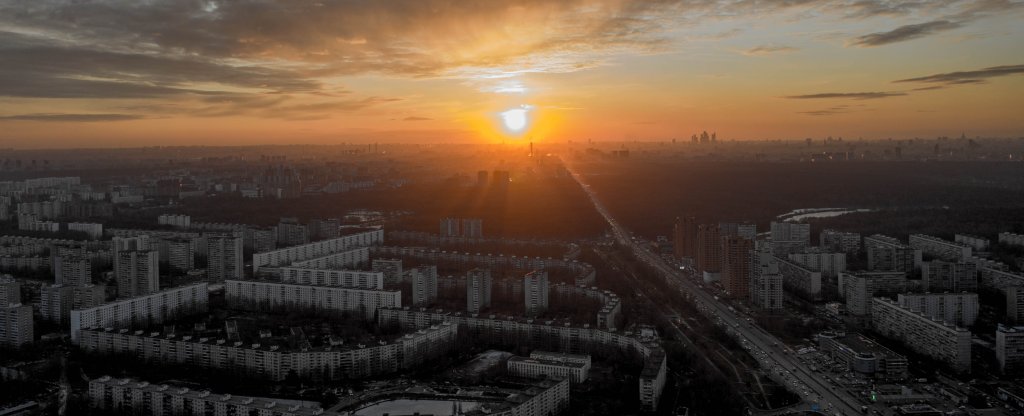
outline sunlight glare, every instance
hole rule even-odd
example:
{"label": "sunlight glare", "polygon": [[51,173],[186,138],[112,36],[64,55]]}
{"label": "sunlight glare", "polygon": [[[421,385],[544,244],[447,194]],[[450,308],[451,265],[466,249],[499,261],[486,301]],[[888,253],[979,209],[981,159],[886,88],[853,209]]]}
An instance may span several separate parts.
{"label": "sunlight glare", "polygon": [[526,126],[528,122],[527,106],[522,106],[519,108],[513,108],[500,113],[504,127],[511,132],[521,132]]}

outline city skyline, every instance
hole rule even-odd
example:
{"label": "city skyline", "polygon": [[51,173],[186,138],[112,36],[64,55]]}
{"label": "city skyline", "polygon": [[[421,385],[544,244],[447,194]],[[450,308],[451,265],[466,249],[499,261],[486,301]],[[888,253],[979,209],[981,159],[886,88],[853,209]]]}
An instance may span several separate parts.
{"label": "city skyline", "polygon": [[831,136],[872,139],[947,136],[1018,137],[1024,134],[1024,123],[1017,114],[1024,105],[1023,29],[1018,26],[1024,3],[1010,0],[917,2],[810,0],[784,2],[634,1],[629,0],[545,2],[523,0],[512,2],[152,2],[5,2],[0,5],[0,127],[0,146],[18,148],[125,147],[171,145],[322,144],[372,142],[432,143],[437,142],[688,140],[693,131],[716,131],[720,140],[794,139]]}

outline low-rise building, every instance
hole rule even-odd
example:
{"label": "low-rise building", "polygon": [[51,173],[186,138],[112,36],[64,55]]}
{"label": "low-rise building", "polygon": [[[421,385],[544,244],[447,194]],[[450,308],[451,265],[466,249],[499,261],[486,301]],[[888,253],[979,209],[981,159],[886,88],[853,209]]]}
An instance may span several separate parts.
{"label": "low-rise building", "polygon": [[824,332],[817,335],[816,339],[821,350],[829,355],[835,360],[844,364],[848,370],[853,371],[879,379],[890,381],[906,379],[908,372],[908,362],[907,358],[859,334],[841,334],[834,332]]}
{"label": "low-rise building", "polygon": [[529,357],[513,357],[508,360],[507,367],[509,374],[519,377],[534,378],[548,377],[553,378],[567,378],[574,384],[584,383],[588,378],[591,365],[590,356],[567,354],[562,354],[536,351]]}

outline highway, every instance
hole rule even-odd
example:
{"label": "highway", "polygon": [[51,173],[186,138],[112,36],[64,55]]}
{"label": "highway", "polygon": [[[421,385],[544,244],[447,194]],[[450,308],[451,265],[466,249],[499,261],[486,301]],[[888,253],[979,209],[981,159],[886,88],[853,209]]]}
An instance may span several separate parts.
{"label": "highway", "polygon": [[[818,403],[821,411],[828,414],[847,415],[861,414],[861,404],[844,391],[831,385],[788,351],[782,342],[761,328],[751,323],[700,287],[689,277],[665,262],[662,258],[646,249],[634,240],[628,230],[613,217],[590,187],[575,170],[565,165],[571,174],[587,194],[594,207],[610,226],[615,240],[620,244],[631,249],[636,258],[654,267],[669,284],[679,288],[686,297],[694,302],[698,309],[721,325],[727,327],[729,333],[738,341],[768,369],[789,388],[801,396],[805,402]],[[759,357],[758,352],[764,353]]]}

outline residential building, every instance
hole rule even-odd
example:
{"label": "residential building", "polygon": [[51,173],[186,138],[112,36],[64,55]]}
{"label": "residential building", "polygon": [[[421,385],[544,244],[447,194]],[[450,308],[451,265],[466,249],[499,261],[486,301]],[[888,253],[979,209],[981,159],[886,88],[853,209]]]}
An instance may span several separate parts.
{"label": "residential building", "polygon": [[1024,246],[1024,234],[1019,234],[1008,232],[1003,232],[998,234],[998,243],[1000,244],[1009,245]]}
{"label": "residential building", "polygon": [[939,259],[958,263],[966,261],[972,257],[972,250],[970,246],[958,242],[954,242],[923,234],[912,234],[909,238],[909,245],[915,249],[923,251],[922,253]]}
{"label": "residential building", "polygon": [[797,263],[781,258],[775,257],[779,272],[782,276],[784,289],[796,295],[808,300],[821,300],[822,280],[821,272],[811,270]]}
{"label": "residential building", "polygon": [[34,341],[34,335],[33,312],[31,306],[18,303],[4,303],[0,308],[0,345],[15,348],[21,347]]}
{"label": "residential building", "polygon": [[673,230],[673,248],[676,258],[686,258],[695,259],[697,250],[697,227],[696,218],[692,216],[684,216],[676,218]]}
{"label": "residential building", "polygon": [[283,248],[267,252],[258,252],[253,255],[253,272],[255,273],[260,267],[267,266],[271,267],[289,265],[295,262],[311,259],[349,250],[358,247],[367,247],[383,243],[384,230],[376,229],[377,230],[364,231],[346,235],[336,238],[291,247]]}
{"label": "residential building", "polygon": [[366,289],[384,289],[384,273],[375,271],[334,270],[292,267],[284,267],[279,269],[280,276],[283,283],[289,283],[318,286],[330,286]]}
{"label": "residential building", "polygon": [[845,299],[847,313],[856,316],[867,316],[872,310],[872,298],[879,296],[892,296],[906,291],[907,281],[905,274],[901,272],[853,272],[851,273],[841,273],[840,278],[842,287],[840,292]]}
{"label": "residential building", "polygon": [[227,394],[215,394],[205,390],[193,390],[187,387],[164,384],[157,384],[131,379],[115,379],[108,375],[89,381],[88,396],[92,408],[109,411],[113,414],[192,415],[241,415],[264,416],[340,416],[339,413],[324,411],[317,402],[278,399],[242,396]]}
{"label": "residential building", "polygon": [[523,286],[524,300],[526,315],[531,317],[541,315],[547,310],[549,303],[549,295],[548,276],[546,271],[540,270],[536,270],[525,275],[523,279]]}
{"label": "residential building", "polygon": [[778,265],[767,244],[761,245],[759,248],[751,253],[752,257],[750,284],[750,299],[752,304],[762,310],[771,311],[781,310],[783,306],[784,295],[783,286],[783,278],[779,271]]}
{"label": "residential building", "polygon": [[390,285],[396,285],[400,283],[403,275],[402,264],[402,260],[398,259],[372,259],[371,270],[383,273],[384,283]]}
{"label": "residential building", "polygon": [[995,350],[1000,369],[1003,374],[1017,374],[1024,373],[1024,326],[1005,326],[1000,324],[997,328]]}
{"label": "residential building", "polygon": [[473,218],[444,218],[440,220],[440,237],[446,237],[483,238],[482,227],[482,220]]}
{"label": "residential building", "polygon": [[492,288],[492,279],[490,270],[484,269],[476,268],[467,272],[466,283],[466,289],[467,311],[471,313],[477,313],[491,306]]}
{"label": "residential building", "polygon": [[97,223],[90,223],[72,222],[67,224],[68,231],[74,231],[86,233],[90,239],[97,240],[103,237],[103,224]]}
{"label": "residential building", "polygon": [[9,275],[0,275],[0,306],[11,304],[16,304],[21,303],[21,283],[19,282]]}
{"label": "residential building", "polygon": [[696,266],[698,273],[717,276],[721,269],[722,255],[721,248],[722,248],[720,235],[718,226],[713,224],[699,224],[697,229]]}
{"label": "residential building", "polygon": [[114,269],[118,287],[118,297],[127,298],[140,296],[159,291],[159,252],[151,250],[128,250],[116,252]]}
{"label": "residential building", "polygon": [[181,228],[186,229],[191,228],[191,217],[187,215],[163,214],[158,216],[158,224],[163,225],[167,225],[172,226],[176,228]]}
{"label": "residential building", "polygon": [[1007,318],[1012,322],[1019,325],[1024,323],[1024,286],[1011,286],[1004,289],[1003,291],[1006,297],[1006,310]]}
{"label": "residential building", "polygon": [[92,283],[92,264],[89,259],[75,256],[59,256],[54,259],[54,267],[55,283],[59,285],[74,286],[84,286]]}
{"label": "residential building", "polygon": [[975,252],[984,252],[988,251],[991,245],[991,240],[978,236],[966,234],[954,234],[954,242],[968,246]]}
{"label": "residential building", "polygon": [[833,229],[825,229],[819,235],[819,243],[823,250],[830,252],[840,252],[849,255],[854,255],[860,251],[861,247],[861,236],[859,233],[838,231]]}
{"label": "residential building", "polygon": [[412,284],[412,305],[421,306],[429,305],[437,300],[438,282],[437,267],[433,265],[417,267],[409,270],[409,278]]}
{"label": "residential building", "polygon": [[[307,379],[322,380],[355,379],[380,376],[411,368],[447,353],[455,348],[458,326],[450,323],[437,323],[406,334],[390,342],[383,341],[367,344],[342,344],[317,347],[292,348],[288,342],[275,342],[271,339],[255,343],[231,342],[223,331],[211,336],[205,333],[195,335],[110,329],[82,329],[79,348],[88,353],[118,355],[130,354],[143,360],[221,370],[254,378],[278,382],[285,380],[291,374]],[[173,350],[177,354],[166,354]]]}
{"label": "residential building", "polygon": [[728,295],[733,298],[744,299],[749,297],[749,288],[751,268],[751,258],[754,247],[754,240],[736,235],[722,237],[722,254],[721,283]]}
{"label": "residential building", "polygon": [[941,320],[950,324],[962,327],[973,326],[977,318],[979,311],[978,294],[963,292],[961,293],[936,293],[914,294],[898,294],[897,302],[901,307],[909,309],[915,312],[919,312],[932,319]]}
{"label": "residential building", "polygon": [[215,281],[234,279],[239,279],[244,277],[243,262],[244,258],[242,237],[234,236],[211,236],[207,237],[208,255],[208,260],[207,275],[210,280]]}
{"label": "residential building", "polygon": [[177,316],[206,312],[208,305],[208,284],[204,283],[178,287],[131,298],[118,300],[91,307],[70,310],[70,320],[71,338],[73,343],[77,343],[79,334],[83,329],[112,327],[127,328],[135,326],[158,324]]}
{"label": "residential building", "polygon": [[904,244],[895,238],[878,234],[864,238],[864,248],[867,254],[868,270],[873,271],[889,271],[910,272],[919,267],[921,262],[921,251]]}
{"label": "residential building", "polygon": [[934,260],[922,263],[921,269],[922,275],[922,284],[925,290],[933,292],[941,292],[948,291],[955,292],[968,291],[973,292],[978,290],[978,270],[975,263],[961,262],[951,262],[939,260]]}
{"label": "residential building", "polygon": [[306,226],[298,223],[296,219],[282,218],[281,222],[277,226],[277,242],[278,246],[286,247],[304,245],[310,242],[310,238],[309,231]]}
{"label": "residential building", "polygon": [[801,265],[812,271],[821,272],[822,276],[829,279],[838,277],[838,274],[846,271],[846,258],[847,254],[843,252],[824,252],[820,250],[811,248],[802,253],[795,253],[789,254],[788,259]]}
{"label": "residential building", "polygon": [[971,354],[972,340],[971,333],[966,329],[928,318],[922,314],[900,306],[892,300],[883,298],[873,298],[872,303],[872,324],[876,331],[883,336],[903,342],[910,349],[945,363],[958,372],[969,372],[971,368]]}
{"label": "residential building", "polygon": [[392,291],[303,284],[247,280],[225,280],[225,297],[229,305],[251,310],[270,311],[277,309],[300,309],[324,312],[352,313],[366,320],[373,320],[377,309],[385,307],[401,307],[401,291],[397,290]]}
{"label": "residential building", "polygon": [[810,243],[810,225],[805,223],[777,222],[771,222],[770,227],[770,233],[773,253],[777,256],[784,257],[791,253],[800,252],[805,251]]}
{"label": "residential building", "polygon": [[[197,246],[196,239],[188,238],[174,238],[162,240],[161,247],[161,260],[167,263],[170,267],[179,271],[185,271],[192,270],[195,265],[194,260]],[[209,244],[207,248],[209,251]]]}

